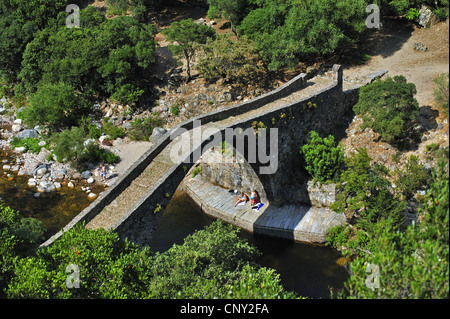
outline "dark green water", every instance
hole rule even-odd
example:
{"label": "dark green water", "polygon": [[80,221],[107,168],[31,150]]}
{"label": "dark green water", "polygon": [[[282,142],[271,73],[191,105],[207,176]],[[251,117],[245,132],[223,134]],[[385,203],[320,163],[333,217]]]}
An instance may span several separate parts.
{"label": "dark green water", "polygon": [[[242,230],[239,235],[246,239],[263,253],[257,262],[263,266],[273,268],[280,274],[281,282],[286,289],[295,291],[301,295],[313,298],[330,298],[329,286],[335,291],[342,288],[344,282],[349,276],[345,268],[339,265],[340,254],[333,249],[324,246],[296,243],[291,241],[262,236],[254,236],[250,233]],[[168,249],[174,244],[182,244],[186,236],[212,223],[215,219],[210,217],[203,213],[198,205],[182,192],[175,195],[164,212],[150,245],[152,250],[162,252]]]}

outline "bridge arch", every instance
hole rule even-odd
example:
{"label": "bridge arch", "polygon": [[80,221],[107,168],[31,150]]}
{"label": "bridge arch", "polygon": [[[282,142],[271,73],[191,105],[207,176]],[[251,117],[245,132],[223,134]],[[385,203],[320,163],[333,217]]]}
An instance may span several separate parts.
{"label": "bridge arch", "polygon": [[[261,175],[260,170],[268,167],[263,157],[253,160],[254,153],[244,151],[243,155],[258,176],[264,188],[265,195],[272,204],[277,205],[297,199],[301,201],[298,190],[308,180],[306,175],[291,176],[298,161],[298,150],[307,137],[309,131],[314,130],[322,134],[330,134],[339,125],[337,119],[343,116],[357,100],[357,90],[342,92],[342,67],[336,64],[332,70],[332,79],[323,86],[316,89],[314,77],[309,83],[305,74],[301,74],[279,88],[255,99],[221,110],[216,111],[185,121],[167,133],[154,145],[113,185],[77,216],[63,229],[66,230],[81,222],[85,222],[88,228],[94,228],[95,220],[114,205],[122,209],[122,213],[109,222],[100,223],[99,227],[110,228],[116,231],[119,235],[139,244],[143,244],[149,241],[165,208],[169,202],[171,197],[188,172],[204,152],[210,148],[215,136],[231,144],[251,145],[248,135],[234,135],[227,141],[227,130],[247,129],[252,127],[261,130],[264,126],[269,132],[272,128],[277,130],[276,145],[265,145],[263,151],[257,142],[255,153],[264,152],[270,156],[272,148],[277,148],[276,171]],[[137,179],[145,180],[146,169],[150,174],[157,168],[155,163],[167,157],[176,140],[175,136],[180,138],[185,134],[193,134],[196,121],[201,121],[202,129],[212,129],[216,132],[199,139],[197,143],[192,143],[193,147],[176,163],[163,163],[166,168],[156,179],[147,187],[143,187],[140,195],[130,198],[129,206],[119,204],[116,200],[132,187],[138,187]],[[63,233],[60,231],[42,245],[48,246]],[[311,89],[310,93],[300,98],[295,94],[303,89]]]}

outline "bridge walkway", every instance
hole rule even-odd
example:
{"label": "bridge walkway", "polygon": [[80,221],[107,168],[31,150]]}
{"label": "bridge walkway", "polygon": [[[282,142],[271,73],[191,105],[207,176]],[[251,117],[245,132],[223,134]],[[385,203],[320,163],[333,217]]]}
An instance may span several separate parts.
{"label": "bridge walkway", "polygon": [[252,233],[284,238],[304,242],[312,242],[321,243],[325,241],[328,231],[331,227],[345,223],[345,217],[342,213],[338,214],[327,207],[312,207],[308,205],[294,205],[292,204],[276,207],[267,203],[257,211],[251,208],[249,202],[244,205],[233,206],[237,201],[238,197],[228,189],[215,185],[198,175],[194,178],[188,179],[184,184],[189,195],[203,210],[207,214],[233,224]]}

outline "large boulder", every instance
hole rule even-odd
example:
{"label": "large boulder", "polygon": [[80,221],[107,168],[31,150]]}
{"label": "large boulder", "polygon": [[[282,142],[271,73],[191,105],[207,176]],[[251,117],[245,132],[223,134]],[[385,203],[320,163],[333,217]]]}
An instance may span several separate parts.
{"label": "large boulder", "polygon": [[232,93],[230,92],[225,92],[221,94],[219,98],[219,102],[230,102],[234,100],[234,97]]}
{"label": "large boulder", "polygon": [[163,128],[157,127],[156,126],[153,130],[152,134],[150,138],[151,140],[155,140],[160,138],[161,137],[168,131]]}
{"label": "large boulder", "polygon": [[440,21],[439,20],[433,12],[431,8],[425,5],[423,5],[419,11],[419,15],[417,19],[418,24],[425,28],[428,27],[432,26],[438,23]]}
{"label": "large boulder", "polygon": [[20,139],[31,138],[36,138],[40,135],[39,134],[36,129],[26,129],[21,132],[19,132],[16,136],[16,138]]}

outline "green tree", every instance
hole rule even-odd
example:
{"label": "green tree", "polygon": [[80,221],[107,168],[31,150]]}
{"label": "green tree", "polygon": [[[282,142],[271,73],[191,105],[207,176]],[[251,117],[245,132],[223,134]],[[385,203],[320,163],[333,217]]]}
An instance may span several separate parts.
{"label": "green tree", "polygon": [[366,231],[370,231],[374,224],[383,219],[391,219],[396,227],[400,227],[404,219],[403,212],[406,207],[405,202],[400,200],[398,196],[391,191],[391,184],[388,178],[388,170],[383,166],[379,164],[370,165],[371,159],[368,155],[366,149],[361,148],[356,151],[358,152],[345,160],[346,168],[342,173],[340,177],[342,187],[336,196],[336,200],[330,207],[337,212],[345,212],[347,216],[351,216],[357,220],[357,225]]}
{"label": "green tree", "polygon": [[26,123],[34,125],[44,125],[54,130],[66,128],[76,125],[81,116],[90,111],[83,99],[77,94],[75,92],[73,87],[62,83],[57,84],[49,84],[39,87],[36,93],[32,94],[29,98],[29,106],[21,114],[25,122]]}
{"label": "green tree", "polygon": [[73,127],[69,130],[63,130],[62,132],[53,134],[51,140],[53,151],[59,162],[69,162],[73,164],[78,168],[81,169],[88,163],[106,162],[107,163],[112,164],[118,161],[119,157],[113,153],[105,149],[99,147],[98,143],[87,141],[88,133],[85,128],[79,127]]}
{"label": "green tree", "polygon": [[417,156],[411,155],[405,164],[404,169],[396,168],[394,174],[396,177],[395,182],[401,193],[408,198],[412,197],[416,191],[426,188],[431,181],[431,177],[428,171],[419,163],[419,159]]}
{"label": "green tree", "polygon": [[19,75],[20,80],[24,82],[24,86],[28,92],[33,92],[38,84],[43,84],[63,82],[74,87],[86,97],[90,98],[94,95],[110,97],[122,103],[135,104],[149,85],[145,78],[150,66],[155,60],[155,51],[156,43],[154,36],[156,31],[153,26],[140,23],[132,17],[125,17],[121,16],[113,19],[105,19],[98,11],[87,8],[81,11],[81,22],[87,25],[81,28],[53,27],[39,32],[33,41],[29,43],[23,55],[22,69]]}
{"label": "green tree", "polygon": [[414,97],[417,91],[415,85],[407,82],[405,76],[394,76],[394,78],[389,77],[384,80],[378,79],[370,84],[361,88],[359,92],[359,100],[353,107],[355,114],[362,115],[364,122],[361,128],[371,127],[375,131],[380,134],[382,139],[390,143],[404,141],[411,133],[415,123],[416,117],[419,113],[419,105],[417,101]]}
{"label": "green tree", "polygon": [[[175,245],[165,253],[152,253],[148,247],[140,249],[134,244],[120,238],[115,232],[100,229],[94,230],[85,229],[84,225],[78,225],[66,232],[50,246],[38,250],[36,256],[19,259],[15,264],[13,275],[7,290],[7,297],[12,298],[198,298],[295,298],[295,294],[285,291],[281,285],[277,274],[272,270],[260,267],[256,264],[255,259],[260,253],[237,235],[237,228],[219,221],[187,237],[183,245]],[[79,268],[80,284],[79,289],[70,289],[66,286],[67,266],[73,264]]]}
{"label": "green tree", "polygon": [[[38,250],[36,257],[25,258],[20,260],[15,268],[15,275],[12,279],[7,292],[9,298],[133,298],[140,289],[134,290],[137,286],[142,283],[139,279],[140,268],[142,263],[146,263],[150,255],[147,248],[139,252],[136,246],[125,240],[120,240],[117,234],[100,229],[93,231],[80,225],[67,232],[50,247]],[[80,284],[79,289],[69,289],[66,285],[67,274],[66,269],[71,263],[79,268]]]}
{"label": "green tree", "polygon": [[[345,284],[345,289],[339,297],[344,298],[393,298],[424,299],[449,298],[449,209],[448,202],[449,194],[448,175],[445,171],[443,163],[441,163],[438,171],[433,173],[434,181],[430,186],[424,206],[421,210],[424,217],[423,222],[410,224],[405,231],[398,231],[390,225],[377,228],[370,251],[358,257],[351,262],[352,275]],[[371,283],[367,284],[368,277],[370,272],[366,272],[369,264],[374,265],[379,271],[379,287],[374,287]]]}
{"label": "green tree", "polygon": [[200,58],[197,67],[205,79],[210,80],[219,78],[223,78],[227,81],[235,81],[240,84],[257,83],[261,82],[264,69],[261,64],[261,55],[254,42],[250,40],[245,36],[241,37],[239,41],[234,41],[226,34],[218,36],[215,40],[209,38],[205,45],[201,47],[204,56]]}
{"label": "green tree", "polygon": [[45,231],[43,223],[33,218],[24,218],[20,216],[18,212],[5,205],[0,200],[0,297],[3,297],[10,280],[14,272],[14,267],[19,258],[33,254],[35,250],[42,241]]}
{"label": "green tree", "polygon": [[313,178],[321,182],[333,179],[339,171],[344,159],[344,153],[342,149],[337,146],[332,135],[328,136],[328,138],[322,138],[314,131],[310,131],[310,138],[307,143],[300,148],[300,152],[303,156],[306,164],[305,168]]}
{"label": "green tree", "polygon": [[191,78],[191,67],[190,62],[196,51],[198,44],[205,44],[208,38],[215,38],[215,30],[205,25],[195,23],[192,18],[184,20],[173,22],[168,29],[163,30],[162,33],[167,36],[168,40],[173,43],[176,42],[179,44],[169,46],[169,49],[176,55],[183,55],[186,60],[187,66],[187,82],[189,82]]}
{"label": "green tree", "polygon": [[301,61],[315,58],[319,56],[329,56],[335,53],[340,53],[347,49],[354,49],[360,38],[367,30],[365,23],[366,16],[365,9],[368,3],[364,0],[326,0],[316,1],[308,0],[304,1],[294,0],[285,1],[277,0],[262,0],[254,1],[256,5],[241,22],[238,28],[239,32],[246,35],[257,43],[258,47],[263,53],[264,60],[269,70],[276,70],[286,67],[293,68]]}
{"label": "green tree", "polygon": [[242,20],[246,16],[249,6],[249,0],[208,0],[209,8],[209,14],[216,13],[220,13],[221,16],[230,21],[231,25],[231,31],[235,34],[238,39],[239,37],[237,30],[237,27]]}

